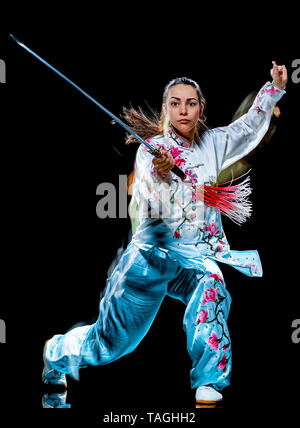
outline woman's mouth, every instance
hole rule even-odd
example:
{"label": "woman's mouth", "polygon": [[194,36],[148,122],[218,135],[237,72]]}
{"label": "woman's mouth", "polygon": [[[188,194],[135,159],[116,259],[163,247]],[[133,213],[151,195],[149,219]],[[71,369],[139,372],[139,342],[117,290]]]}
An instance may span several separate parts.
{"label": "woman's mouth", "polygon": [[177,122],[184,124],[185,124],[189,122],[190,121],[186,119],[182,119]]}

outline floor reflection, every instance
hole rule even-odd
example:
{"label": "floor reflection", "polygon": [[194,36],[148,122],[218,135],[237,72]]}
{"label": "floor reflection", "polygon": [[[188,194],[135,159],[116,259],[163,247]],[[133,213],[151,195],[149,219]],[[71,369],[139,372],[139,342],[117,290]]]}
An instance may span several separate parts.
{"label": "floor reflection", "polygon": [[71,408],[71,404],[66,403],[67,397],[67,391],[63,392],[53,393],[45,393],[42,398],[42,407],[45,408]]}

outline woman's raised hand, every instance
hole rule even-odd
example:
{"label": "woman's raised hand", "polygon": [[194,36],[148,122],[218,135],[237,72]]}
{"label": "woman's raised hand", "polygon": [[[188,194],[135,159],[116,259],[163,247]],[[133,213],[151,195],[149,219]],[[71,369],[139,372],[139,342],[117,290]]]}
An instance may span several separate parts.
{"label": "woman's raised hand", "polygon": [[156,158],[152,161],[155,168],[157,170],[159,174],[164,175],[168,174],[174,166],[175,163],[173,157],[165,150],[162,151],[162,156],[158,158]]}
{"label": "woman's raised hand", "polygon": [[285,66],[286,65],[277,66],[276,61],[272,61],[273,67],[270,72],[273,79],[272,83],[275,86],[279,89],[284,89],[288,80],[287,70]]}

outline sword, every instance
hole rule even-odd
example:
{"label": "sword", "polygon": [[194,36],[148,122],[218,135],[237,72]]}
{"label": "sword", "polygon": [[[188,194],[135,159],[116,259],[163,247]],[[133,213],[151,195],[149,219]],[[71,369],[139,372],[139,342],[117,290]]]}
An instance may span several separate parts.
{"label": "sword", "polygon": [[[45,65],[70,84],[96,105],[103,111],[108,115],[117,123],[123,127],[127,132],[134,136],[137,140],[148,148],[150,153],[157,158],[161,157],[162,155],[161,151],[151,146],[148,142],[143,139],[130,128],[121,120],[97,101],[91,96],[83,90],[71,80],[64,75],[25,45],[19,41],[16,37],[10,34],[10,36],[16,43],[27,51]],[[178,166],[174,165],[172,172],[183,180],[187,177],[186,175]]]}

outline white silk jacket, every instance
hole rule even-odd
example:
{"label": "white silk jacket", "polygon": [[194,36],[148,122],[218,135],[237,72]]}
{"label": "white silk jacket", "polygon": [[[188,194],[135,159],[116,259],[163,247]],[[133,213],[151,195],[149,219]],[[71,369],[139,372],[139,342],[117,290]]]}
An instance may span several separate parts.
{"label": "white silk jacket", "polygon": [[262,268],[259,256],[256,250],[242,251],[231,250],[224,232],[220,212],[216,209],[203,204],[203,199],[197,197],[197,189],[204,184],[209,185],[215,183],[220,172],[248,154],[258,145],[268,130],[275,105],[286,92],[279,90],[268,81],[258,93],[252,106],[247,113],[228,126],[211,129],[205,132],[198,144],[194,140],[192,144],[176,133],[172,126],[168,131],[166,136],[159,135],[147,140],[152,146],[167,150],[173,157],[176,165],[182,169],[188,177],[188,181],[183,181],[171,172],[165,177],[160,176],[152,165],[153,157],[144,146],[140,146],[137,152],[135,166],[135,176],[132,189],[132,199],[138,203],[138,217],[139,225],[132,239],[133,244],[144,250],[153,251],[159,256],[176,260],[184,267],[197,269],[203,267],[203,260],[208,257],[231,265],[248,276],[262,276]]}

